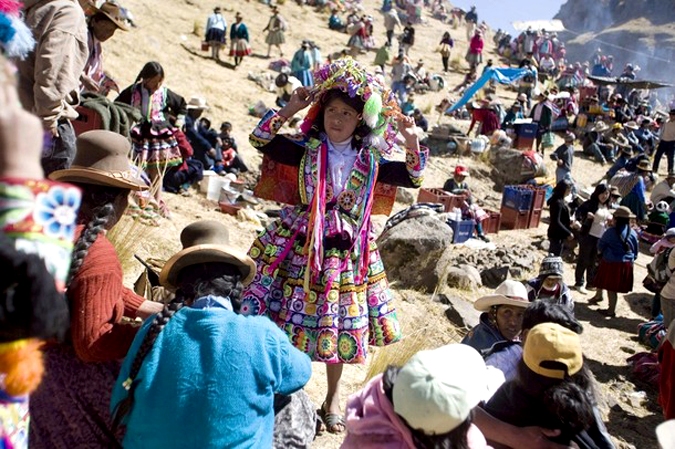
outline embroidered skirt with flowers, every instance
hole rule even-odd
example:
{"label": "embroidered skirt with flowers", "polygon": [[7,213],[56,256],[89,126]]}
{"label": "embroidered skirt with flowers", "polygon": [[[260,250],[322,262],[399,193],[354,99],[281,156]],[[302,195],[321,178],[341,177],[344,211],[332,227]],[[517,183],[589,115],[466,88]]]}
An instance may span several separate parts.
{"label": "embroidered skirt with flowers", "polygon": [[134,159],[143,168],[152,168],[160,170],[170,167],[181,165],[183,161],[178,142],[175,135],[175,129],[167,124],[152,124],[145,122],[133,127],[131,131],[131,137],[133,145]]}
{"label": "embroidered skirt with flowers", "polygon": [[[383,346],[398,341],[401,336],[400,328],[384,268],[375,243],[371,238],[367,275],[361,283],[356,282],[360,259],[352,249],[351,238],[343,238],[350,233],[337,231],[343,223],[337,210],[327,211],[322,270],[315,282],[310,282],[308,293],[304,288],[308,258],[303,252],[308,214],[303,205],[284,209],[281,220],[266,229],[253,244],[249,253],[258,266],[258,273],[243,295],[241,313],[248,315],[267,315],[287,333],[293,345],[309,355],[313,361],[328,363],[365,363],[368,345]],[[272,274],[269,269],[278,257],[285,257]],[[285,256],[283,251],[295,236],[291,249]],[[335,279],[327,289],[326,279]]]}

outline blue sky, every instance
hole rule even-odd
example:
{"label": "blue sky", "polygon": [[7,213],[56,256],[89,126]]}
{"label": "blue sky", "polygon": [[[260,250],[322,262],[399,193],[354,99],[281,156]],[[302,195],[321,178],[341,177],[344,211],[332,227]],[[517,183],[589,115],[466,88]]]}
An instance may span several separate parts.
{"label": "blue sky", "polygon": [[567,0],[454,0],[450,2],[455,6],[467,10],[473,5],[475,5],[479,16],[479,20],[485,20],[494,30],[501,28],[512,33],[514,32],[510,22],[516,21],[537,20],[550,20],[559,11],[560,7]]}

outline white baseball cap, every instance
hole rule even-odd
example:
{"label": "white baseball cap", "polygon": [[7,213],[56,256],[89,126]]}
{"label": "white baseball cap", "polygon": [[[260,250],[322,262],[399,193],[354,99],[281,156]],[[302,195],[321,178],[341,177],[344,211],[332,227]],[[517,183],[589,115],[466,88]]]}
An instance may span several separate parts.
{"label": "white baseball cap", "polygon": [[461,344],[451,344],[436,349],[417,352],[401,369],[393,386],[392,396],[395,412],[407,422],[409,426],[430,435],[439,435],[448,433],[465,421],[474,407],[486,396],[488,381],[488,371],[482,357],[473,347]]}

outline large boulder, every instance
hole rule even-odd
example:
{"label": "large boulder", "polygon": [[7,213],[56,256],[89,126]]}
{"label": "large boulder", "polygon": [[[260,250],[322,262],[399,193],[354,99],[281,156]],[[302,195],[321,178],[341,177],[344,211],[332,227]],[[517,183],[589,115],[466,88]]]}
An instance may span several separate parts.
{"label": "large boulder", "polygon": [[389,279],[398,282],[402,288],[407,288],[431,292],[435,290],[437,286],[445,284],[449,265],[453,238],[453,231],[446,223],[433,216],[420,216],[407,219],[389,229],[378,238],[377,244]]}

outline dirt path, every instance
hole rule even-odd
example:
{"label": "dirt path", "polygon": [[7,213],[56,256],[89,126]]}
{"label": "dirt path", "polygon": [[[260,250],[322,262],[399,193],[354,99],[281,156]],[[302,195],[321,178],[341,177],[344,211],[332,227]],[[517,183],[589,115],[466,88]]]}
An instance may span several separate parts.
{"label": "dirt path", "polygon": [[[270,9],[256,1],[227,2],[223,10],[228,23],[232,23],[235,5],[242,13],[251,33],[254,55],[245,59],[242,67],[235,71],[229,68],[228,62],[217,64],[198,49],[201,37],[192,33],[194,29],[202,30],[208,14],[218,3],[211,0],[164,0],[158,3],[139,0],[125,0],[124,5],[133,11],[138,27],[127,33],[119,33],[104,46],[105,66],[123,88],[131,83],[145,62],[155,59],[165,66],[166,86],[188,98],[193,94],[205,95],[211,107],[207,114],[215,125],[226,120],[233,124],[234,135],[249,166],[256,166],[260,158],[245,141],[258,119],[247,114],[248,107],[260,100],[272,106],[275,94],[265,91],[247,78],[247,74],[265,70],[269,60],[262,58],[267,50],[261,30],[267,23]],[[585,302],[591,297],[575,295],[577,315],[584,325],[583,343],[587,360],[599,382],[606,399],[603,408],[610,432],[616,437],[620,448],[655,448],[654,428],[661,420],[654,389],[632,383],[626,363],[626,357],[646,349],[635,341],[637,323],[647,320],[648,304],[639,286],[648,258],[641,254],[636,269],[636,292],[620,299],[617,319],[605,319]],[[453,328],[443,314],[444,307],[431,301],[429,296],[407,291],[396,291],[397,302],[408,341],[384,356],[375,349],[367,365],[345,367],[343,388],[345,396],[361,388],[370,367],[379,367],[396,352],[400,355],[424,347],[433,347],[459,339],[461,332]],[[230,226],[234,246],[246,250],[255,237],[257,224],[221,214],[213,204],[196,194],[189,198],[167,195],[173,214],[172,220],[163,222],[160,229],[144,230],[134,250],[144,257],[168,258],[179,247],[178,238],[181,229],[190,222],[202,218],[218,219]],[[323,55],[342,50],[349,36],[327,30],[327,14],[319,14],[288,1],[280,9],[290,26],[284,51],[289,58],[303,39],[311,39],[320,44]],[[411,61],[423,58],[430,73],[441,73],[441,57],[434,51],[444,31],[451,31],[456,44],[452,59],[465,53],[464,29],[453,30],[428,16],[428,24],[416,27],[416,43],[411,52]],[[434,158],[427,171],[424,185],[429,187],[441,186],[456,163],[461,161],[474,171],[489,172],[483,163],[469,158]],[[537,230],[502,232],[494,239],[500,245],[528,245],[533,236],[545,235],[546,224]],[[577,158],[574,165],[576,180],[589,184],[600,176],[604,169],[589,161]],[[325,393],[323,365],[314,364],[315,371],[306,389],[318,407]],[[498,205],[501,195],[493,191],[491,179],[475,175],[469,182],[490,204]],[[384,32],[381,15],[376,11],[380,1],[366,0],[366,12],[374,15],[377,41],[382,44]],[[417,95],[418,108],[429,112],[447,93]],[[342,438],[327,434],[317,438],[314,448],[338,448]],[[130,261],[125,261],[126,279],[130,283],[141,268]],[[445,75],[446,87],[453,87],[461,82],[464,72]],[[474,300],[486,291],[448,293]],[[515,93],[501,89],[498,94],[507,106]],[[566,263],[566,280],[571,283],[574,267]],[[374,53],[356,58],[371,66]],[[439,116],[430,112],[429,121],[434,124]],[[640,391],[647,391],[646,400],[640,401]],[[136,239],[137,228],[130,231]],[[469,123],[456,123],[465,128]]]}

